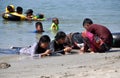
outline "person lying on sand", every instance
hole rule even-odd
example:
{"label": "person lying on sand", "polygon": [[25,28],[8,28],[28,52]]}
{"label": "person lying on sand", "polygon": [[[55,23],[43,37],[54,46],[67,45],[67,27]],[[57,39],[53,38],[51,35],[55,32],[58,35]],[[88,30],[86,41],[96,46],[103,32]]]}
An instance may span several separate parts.
{"label": "person lying on sand", "polygon": [[50,43],[50,47],[49,48],[51,51],[51,55],[58,54],[56,53],[65,54],[71,51],[73,49],[71,47],[67,46],[64,45],[66,37],[66,34],[62,31],[61,31],[57,32],[57,33],[54,40]]}
{"label": "person lying on sand", "polygon": [[72,49],[79,49],[83,46],[83,42],[81,34],[82,33],[76,32],[74,33],[67,34],[65,42],[66,45],[72,47]]}
{"label": "person lying on sand", "polygon": [[37,55],[41,57],[48,56],[51,52],[49,48],[48,50],[49,42],[50,44],[50,39],[48,35],[45,35],[41,36],[41,37],[38,43],[36,43],[32,46],[25,48],[20,49],[20,54],[28,54],[32,56],[35,56],[37,54],[39,54]]}

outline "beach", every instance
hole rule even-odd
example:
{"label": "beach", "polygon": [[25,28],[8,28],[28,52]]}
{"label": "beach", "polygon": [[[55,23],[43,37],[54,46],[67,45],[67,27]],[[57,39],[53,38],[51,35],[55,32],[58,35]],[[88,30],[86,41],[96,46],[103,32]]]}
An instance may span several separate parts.
{"label": "beach", "polygon": [[[52,18],[56,17],[58,18],[60,22],[59,27],[59,31],[63,31],[67,34],[76,32],[80,32],[84,31],[83,22],[84,18],[88,18],[92,19],[95,24],[98,24],[106,26],[112,33],[119,33],[120,29],[120,17],[119,19],[120,13],[120,0],[90,0],[84,1],[86,0],[70,0],[66,2],[65,0],[56,0],[58,1],[50,0],[30,0],[29,2],[25,0],[18,0],[20,1],[14,0],[0,0],[1,5],[0,6],[1,7],[0,12],[0,49],[11,49],[11,47],[25,47],[33,45],[33,43],[37,42],[41,36],[42,35],[49,35],[51,39],[52,40],[53,40],[56,33],[50,30],[50,27],[52,23]],[[54,56],[42,58],[38,57],[33,57],[25,55],[19,55],[12,53],[8,53],[9,51],[0,50],[0,78],[120,78],[120,48],[113,48],[109,51],[111,52],[101,53],[92,53],[78,54],[79,50],[73,50],[71,54],[64,55],[60,56]],[[9,5],[13,5],[16,7],[15,8],[19,6],[23,8],[23,14],[26,15],[25,13],[27,9],[31,9],[35,12],[32,14],[36,15],[40,13],[44,14],[46,19],[48,19],[49,20],[41,21],[45,32],[42,34],[34,33],[35,29],[36,31],[35,24],[38,21],[12,21],[4,20],[2,17],[3,12],[4,14],[6,7]]]}
{"label": "beach", "polygon": [[0,56],[0,63],[5,62],[11,65],[9,68],[2,69],[1,67],[0,72],[0,78],[119,78],[120,76],[120,48],[112,48],[110,52],[104,53],[95,53],[91,54],[91,53],[80,54],[76,54],[75,52],[78,52],[78,50],[73,50],[73,51],[75,54],[71,54],[59,56],[50,57],[40,58],[34,58],[29,56],[23,55],[8,55]]}
{"label": "beach", "polygon": [[[1,9],[0,10],[0,14],[4,13],[5,11],[6,6],[10,5],[14,5],[15,7],[20,6],[23,8],[23,14],[26,15],[25,13],[27,9],[31,9],[35,12],[33,14],[35,15],[41,13],[45,15],[46,19],[48,19],[50,20],[42,21],[43,27],[45,32],[42,34],[49,35],[52,41],[53,40],[56,33],[49,30],[52,23],[52,18],[57,17],[59,20],[59,29],[60,31],[64,31],[67,34],[76,32],[80,32],[80,34],[83,30],[84,32],[83,21],[85,18],[89,18],[92,19],[95,24],[98,24],[106,26],[112,33],[120,31],[120,18],[118,18],[120,15],[120,0],[115,0],[113,3],[113,0],[105,0],[107,1],[99,0],[90,0],[86,1],[82,0],[68,0],[70,1],[60,0],[55,1],[53,0],[30,0],[29,2],[25,0],[16,1],[10,0],[0,0],[1,6],[0,4]],[[11,46],[24,47],[31,45],[37,41],[38,41],[38,38],[40,38],[41,34],[32,33],[35,31],[35,23],[38,21],[8,21],[3,19],[1,15],[0,17],[0,37],[1,35],[0,42],[0,48],[10,48]]]}

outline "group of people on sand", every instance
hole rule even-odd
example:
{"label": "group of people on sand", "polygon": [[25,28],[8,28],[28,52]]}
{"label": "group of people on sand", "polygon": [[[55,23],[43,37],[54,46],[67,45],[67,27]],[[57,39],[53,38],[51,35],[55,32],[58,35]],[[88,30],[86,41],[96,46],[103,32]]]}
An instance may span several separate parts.
{"label": "group of people on sand", "polygon": [[[32,46],[27,47],[20,49],[20,54],[30,54],[31,56],[35,56],[36,54],[41,57],[47,56],[58,55],[56,54],[64,55],[70,53],[71,53],[72,48],[73,49],[78,49],[81,51],[78,53],[83,53],[88,52],[93,53],[100,52],[98,53],[109,51],[111,47],[113,42],[113,38],[111,33],[109,29],[106,27],[101,25],[95,24],[93,24],[93,21],[89,18],[85,18],[83,22],[83,26],[85,29],[86,30],[81,33],[78,32],[67,34],[66,33],[62,31],[58,31],[55,36],[54,38],[55,39],[51,41],[50,37],[47,35],[42,35],[39,40],[40,41],[36,43]],[[44,32],[41,21],[36,23],[36,28],[40,26],[41,27],[36,30],[37,33]],[[53,21],[55,24],[54,20]],[[57,20],[58,22],[58,19]]]}
{"label": "group of people on sand", "polygon": [[32,9],[28,9],[25,13],[26,15],[23,14],[23,8],[20,6],[17,7],[15,11],[15,9],[14,5],[8,5],[6,8],[5,13],[7,13],[15,15],[22,17],[21,20],[31,20],[29,21],[33,20],[37,21],[35,20],[40,21],[46,20],[45,19],[44,14],[39,14],[35,15],[33,14],[33,10]]}

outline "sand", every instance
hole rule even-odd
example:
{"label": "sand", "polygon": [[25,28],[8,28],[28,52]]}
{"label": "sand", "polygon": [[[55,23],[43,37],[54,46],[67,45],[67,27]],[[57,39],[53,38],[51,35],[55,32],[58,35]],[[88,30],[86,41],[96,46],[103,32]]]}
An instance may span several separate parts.
{"label": "sand", "polygon": [[[43,58],[34,58],[29,56],[21,55],[8,55],[0,56],[0,63],[5,62],[11,65],[11,67],[3,69],[1,67],[0,72],[0,78],[120,78],[120,48],[114,48],[110,51],[112,52],[104,53],[96,53],[92,54],[88,53],[82,54],[71,54],[60,56],[49,57]],[[75,50],[76,52],[78,51],[76,50]]]}

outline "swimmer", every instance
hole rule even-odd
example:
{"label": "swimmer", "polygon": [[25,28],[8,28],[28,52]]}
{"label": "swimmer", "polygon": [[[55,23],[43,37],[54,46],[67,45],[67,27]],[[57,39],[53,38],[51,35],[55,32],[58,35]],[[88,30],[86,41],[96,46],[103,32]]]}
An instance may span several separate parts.
{"label": "swimmer", "polygon": [[15,12],[15,7],[12,5],[8,5],[6,8],[5,14],[6,13],[10,13]]}
{"label": "swimmer", "polygon": [[42,23],[40,22],[36,22],[35,27],[36,27],[36,31],[34,32],[39,33],[40,33],[44,32]]}

